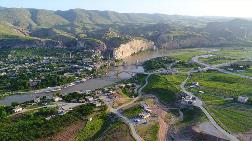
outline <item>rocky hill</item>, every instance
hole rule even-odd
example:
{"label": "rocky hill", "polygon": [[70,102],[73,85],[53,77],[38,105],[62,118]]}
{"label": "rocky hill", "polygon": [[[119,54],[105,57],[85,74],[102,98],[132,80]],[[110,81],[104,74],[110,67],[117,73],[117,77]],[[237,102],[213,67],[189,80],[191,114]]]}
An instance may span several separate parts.
{"label": "rocky hill", "polygon": [[154,42],[148,41],[143,39],[135,38],[137,39],[132,39],[132,40],[124,44],[122,44],[118,47],[113,49],[113,57],[116,59],[122,59],[132,55],[133,54],[146,50],[153,49],[154,47]]}
{"label": "rocky hill", "polygon": [[52,28],[38,28],[40,29],[33,30],[30,34],[31,36],[43,39],[51,39],[55,41],[58,41],[62,43],[62,45],[69,47],[75,47],[77,43],[77,38],[73,35],[72,35],[69,33],[59,30]]}
{"label": "rocky hill", "polygon": [[36,9],[12,8],[0,8],[0,21],[8,22],[15,26],[26,28],[45,27],[55,27],[59,26],[64,27],[65,25],[69,26],[83,27],[87,27],[89,26],[94,27],[94,25],[122,24],[140,24],[169,23],[174,22],[182,24],[195,25],[195,23],[202,24],[206,23],[209,21],[216,21],[216,20],[204,18],[198,18],[187,16],[180,16],[176,15],[176,16],[171,15],[159,14],[155,14],[133,13],[119,13],[111,11],[83,10],[85,9],[73,9],[65,11],[56,11]]}
{"label": "rocky hill", "polygon": [[[252,21],[238,19],[218,17],[197,17],[170,15],[158,14],[119,13],[111,11],[99,11],[93,10],[75,9],[64,11],[55,11],[36,9],[10,8],[1,8],[0,9],[0,47],[80,47],[88,49],[100,50],[109,56],[115,56],[118,58],[123,58],[128,55],[142,50],[139,46],[140,43],[136,41],[132,43],[132,39],[139,37],[153,42],[158,47],[165,48],[207,47],[210,46],[252,46]],[[145,46],[149,46],[142,42],[140,42]],[[136,45],[135,49],[131,44]],[[122,51],[124,47],[126,51]]]}

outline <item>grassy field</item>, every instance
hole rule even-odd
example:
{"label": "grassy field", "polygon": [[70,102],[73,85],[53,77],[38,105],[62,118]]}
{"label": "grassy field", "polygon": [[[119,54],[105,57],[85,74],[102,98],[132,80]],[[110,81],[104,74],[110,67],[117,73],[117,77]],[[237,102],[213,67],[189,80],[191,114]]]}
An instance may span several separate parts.
{"label": "grassy field", "polygon": [[176,100],[176,95],[179,91],[181,82],[185,79],[185,76],[183,75],[152,75],[149,79],[149,84],[144,88],[144,92],[148,94],[152,94],[158,97],[161,103],[162,102],[164,104],[170,104],[174,101]]}
{"label": "grassy field", "polygon": [[172,52],[171,51],[171,55],[169,55],[177,60],[183,61],[186,62],[190,61],[194,56],[200,55],[206,53],[206,51],[199,49],[183,49],[185,50],[180,50]]}
{"label": "grassy field", "polygon": [[195,107],[190,107],[192,108],[185,108],[180,110],[183,112],[183,121],[179,122],[185,125],[188,125],[198,123],[203,121],[207,119],[206,118],[204,114],[199,108]]}
{"label": "grassy field", "polygon": [[244,71],[246,72],[241,72],[238,74],[246,75],[247,76],[251,76],[252,78],[252,66],[249,66],[251,67],[246,70]]}
{"label": "grassy field", "polygon": [[37,111],[27,112],[27,113],[14,116],[6,118],[0,121],[0,140],[3,141],[29,141],[47,137],[55,134],[61,131],[66,127],[70,126],[82,120],[93,112],[94,106],[89,106],[83,105],[85,106],[81,106],[74,108],[74,110],[64,115],[60,116],[56,116],[49,120],[44,119],[50,115],[57,113],[58,112],[54,109],[48,108],[44,108]]}
{"label": "grassy field", "polygon": [[179,61],[179,62],[175,64],[172,68],[176,69],[179,73],[184,73],[184,74],[191,70],[192,68],[196,68],[201,67],[199,65],[195,63],[191,63],[182,61]]}
{"label": "grassy field", "polygon": [[205,63],[213,65],[225,63],[231,62],[237,60],[235,59],[230,57],[218,56],[211,56],[213,57],[205,58],[200,58],[201,63],[202,62],[206,62]]}
{"label": "grassy field", "polygon": [[210,113],[215,119],[218,123],[218,124],[228,131],[234,133],[243,133],[251,130],[252,126],[252,106],[248,105],[244,105],[236,103],[226,102],[223,102],[219,103],[212,103],[214,104],[209,103],[207,106],[207,108]]}
{"label": "grassy field", "polygon": [[175,61],[174,59],[167,57],[157,57],[159,58],[155,58],[147,61],[143,63],[143,68],[144,66],[145,71],[150,71],[157,70],[163,68],[164,68],[164,69],[169,67],[169,65]]}
{"label": "grassy field", "polygon": [[134,141],[134,138],[131,136],[129,128],[126,124],[121,121],[118,121],[113,124],[105,131],[104,132],[98,139],[95,140],[99,141]]}
{"label": "grassy field", "polygon": [[145,74],[135,74],[137,75],[128,80],[123,80],[122,83],[135,83],[142,86],[143,85],[145,84],[145,78],[148,76]]}
{"label": "grassy field", "polygon": [[197,73],[193,74],[192,77],[188,83],[189,86],[192,82],[199,82],[199,83],[201,87],[198,89],[197,90],[203,91],[207,94],[224,97],[237,97],[241,95],[243,95],[252,96],[252,89],[251,84],[252,86],[252,80],[238,77],[240,76],[236,76],[229,74],[225,74],[213,71],[209,72],[207,72]]}
{"label": "grassy field", "polygon": [[108,114],[104,112],[103,112],[99,114],[94,116],[92,120],[87,122],[85,126],[84,127],[76,138],[75,140],[78,141],[88,141],[92,140],[96,138],[101,134],[102,134],[104,130],[108,127],[110,123],[112,123],[109,118]]}
{"label": "grassy field", "polygon": [[136,105],[136,106],[129,108],[123,111],[123,114],[130,119],[136,117],[142,112],[144,111],[143,107],[142,109],[140,105]]}
{"label": "grassy field", "polygon": [[[252,130],[252,106],[248,104],[241,104],[234,101],[237,97],[241,95],[245,95],[251,98],[252,90],[251,86],[252,84],[252,80],[241,78],[240,77],[227,74],[223,74],[215,71],[209,72],[196,73],[192,75],[192,79],[188,82],[189,86],[192,82],[199,82],[201,88],[195,88],[190,90],[197,93],[200,90],[206,92],[203,94],[196,94],[199,98],[203,100],[206,108],[220,126],[222,126],[226,130],[232,133],[243,133]],[[224,99],[227,97],[231,97],[236,98],[233,100]]]}
{"label": "grassy field", "polygon": [[225,56],[233,58],[237,60],[239,60],[245,58],[251,58],[252,53],[252,49],[249,48],[245,49],[240,48],[242,49],[228,48],[225,48],[221,49],[219,51],[213,52],[211,54],[219,56]]}
{"label": "grassy field", "polygon": [[77,136],[76,135],[75,141],[94,141],[92,140],[101,141],[109,141],[113,140],[117,141],[121,140],[134,141],[133,137],[131,136],[129,127],[114,115],[113,114],[101,113],[92,117],[94,118],[90,121],[88,121],[84,127]]}
{"label": "grassy field", "polygon": [[114,99],[112,107],[115,108],[119,107],[124,104],[130,102],[132,99],[127,95],[123,92],[118,92],[118,93],[120,96],[120,98],[118,98]]}
{"label": "grassy field", "polygon": [[230,100],[225,100],[224,97],[218,96],[207,94],[197,94],[198,97],[202,100],[203,100],[206,105],[211,104],[215,104],[213,103],[217,104],[224,103],[228,101],[232,101]]}
{"label": "grassy field", "polygon": [[152,121],[147,124],[142,124],[137,126],[137,131],[140,136],[146,141],[157,141],[158,139],[159,125],[156,121]]}

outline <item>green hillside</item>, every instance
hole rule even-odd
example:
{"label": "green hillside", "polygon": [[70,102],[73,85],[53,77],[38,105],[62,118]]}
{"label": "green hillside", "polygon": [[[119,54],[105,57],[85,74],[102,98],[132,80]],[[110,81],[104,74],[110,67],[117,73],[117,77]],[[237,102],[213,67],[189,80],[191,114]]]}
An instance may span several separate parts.
{"label": "green hillside", "polygon": [[23,38],[25,37],[24,33],[23,33],[17,29],[16,29],[12,26],[2,23],[0,23],[0,38]]}
{"label": "green hillside", "polygon": [[13,25],[26,28],[33,26],[37,25],[36,24],[31,18],[32,15],[31,14],[29,10],[27,9],[23,9],[19,8],[21,9],[14,8],[8,9],[9,8],[1,10],[0,11],[0,21],[3,22],[7,22]]}
{"label": "green hillside", "polygon": [[[7,25],[1,25],[2,30],[1,32],[0,39],[7,38],[24,37],[24,35],[37,38],[42,40],[47,39],[52,40],[52,42],[58,42],[60,46],[73,47],[77,45],[79,36],[84,34],[88,38],[98,39],[104,42],[109,47],[116,47],[125,39],[133,37],[141,37],[152,41],[159,47],[171,48],[190,47],[223,46],[251,46],[252,32],[252,22],[248,20],[232,19],[234,18],[195,17],[174,15],[156,14],[132,13],[119,13],[111,11],[83,10],[85,9],[73,9],[65,11],[56,11],[36,9],[12,8],[0,8],[0,21],[3,23],[7,23]],[[116,36],[112,38],[106,38],[107,35]],[[11,45],[19,44],[12,41]],[[5,46],[5,42],[2,41],[2,46]],[[27,34],[22,32],[27,30]],[[4,27],[8,25],[14,25],[12,26]],[[116,31],[115,34],[110,31]]]}
{"label": "green hillside", "polygon": [[34,22],[38,26],[46,27],[50,27],[58,25],[65,25],[69,23],[70,22],[60,16],[55,14],[54,11],[42,10],[31,9],[29,10],[32,16],[33,17],[31,17]]}

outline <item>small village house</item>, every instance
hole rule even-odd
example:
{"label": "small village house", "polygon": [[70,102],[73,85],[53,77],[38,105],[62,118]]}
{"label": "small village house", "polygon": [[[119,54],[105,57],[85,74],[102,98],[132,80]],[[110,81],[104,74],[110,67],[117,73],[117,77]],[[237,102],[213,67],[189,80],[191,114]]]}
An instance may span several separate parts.
{"label": "small village house", "polygon": [[12,110],[16,113],[20,112],[24,109],[20,106],[17,106]]}
{"label": "small village house", "polygon": [[238,102],[242,103],[246,103],[247,102],[249,98],[246,96],[239,96],[238,98]]}
{"label": "small village house", "polygon": [[61,97],[55,96],[57,97],[53,97],[53,101],[56,102],[61,101],[63,99]]}

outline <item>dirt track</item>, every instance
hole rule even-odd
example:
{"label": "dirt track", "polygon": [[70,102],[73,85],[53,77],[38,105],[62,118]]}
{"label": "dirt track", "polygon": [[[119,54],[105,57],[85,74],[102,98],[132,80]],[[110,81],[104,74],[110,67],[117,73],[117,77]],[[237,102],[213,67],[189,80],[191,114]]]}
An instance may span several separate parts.
{"label": "dirt track", "polygon": [[156,104],[150,107],[150,108],[154,114],[158,115],[158,120],[160,128],[159,130],[158,139],[160,141],[166,141],[167,139],[167,134],[169,129],[171,125],[172,123],[173,125],[174,120],[168,118],[168,113],[157,105],[156,106],[157,102],[154,103]]}

